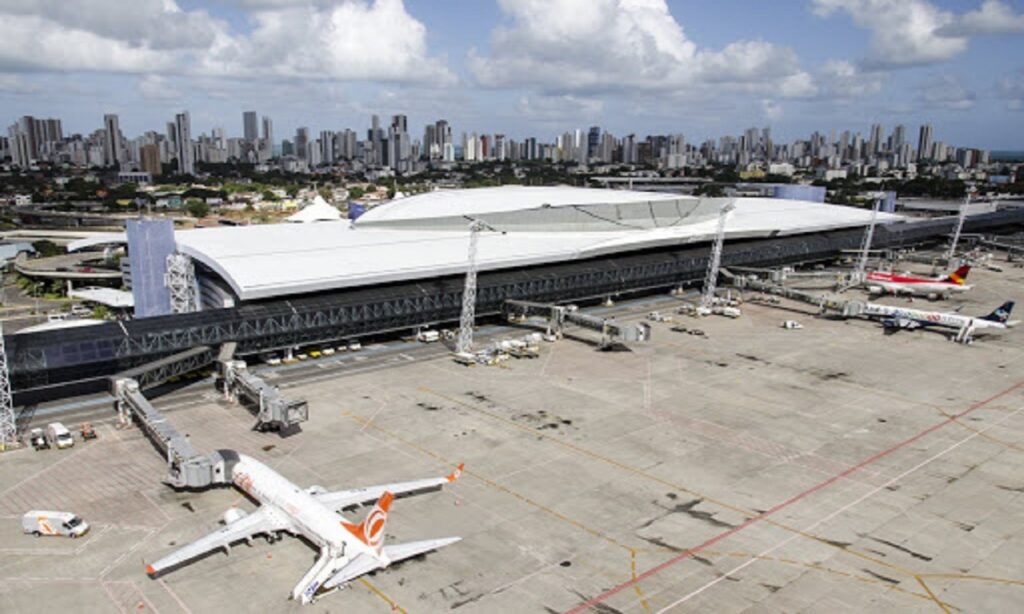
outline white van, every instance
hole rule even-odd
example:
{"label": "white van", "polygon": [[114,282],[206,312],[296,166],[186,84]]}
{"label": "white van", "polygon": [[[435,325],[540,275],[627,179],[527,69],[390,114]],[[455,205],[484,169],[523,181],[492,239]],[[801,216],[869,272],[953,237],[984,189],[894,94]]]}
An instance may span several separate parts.
{"label": "white van", "polygon": [[38,537],[43,535],[54,536],[67,536],[73,538],[81,537],[88,532],[90,525],[73,513],[67,512],[33,510],[26,513],[22,519],[24,533],[34,535]]}
{"label": "white van", "polygon": [[51,445],[59,449],[74,447],[74,440],[70,431],[60,422],[55,422],[47,425],[46,432],[47,438]]}

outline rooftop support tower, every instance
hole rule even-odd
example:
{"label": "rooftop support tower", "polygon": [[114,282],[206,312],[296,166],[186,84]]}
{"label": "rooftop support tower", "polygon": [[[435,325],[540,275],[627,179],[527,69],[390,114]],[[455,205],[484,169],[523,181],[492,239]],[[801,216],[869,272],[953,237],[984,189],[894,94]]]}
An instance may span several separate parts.
{"label": "rooftop support tower", "polygon": [[17,444],[17,430],[10,384],[7,360],[2,327],[0,322],[0,451],[5,450]]}
{"label": "rooftop support tower", "polygon": [[479,233],[487,226],[479,220],[475,220],[470,223],[469,228],[468,264],[462,300],[462,305],[460,319],[460,327],[456,345],[456,353],[462,353],[471,352],[473,344],[473,327],[475,319],[476,288],[477,274],[477,254]]}
{"label": "rooftop support tower", "polygon": [[724,243],[725,229],[728,214],[735,209],[735,204],[731,200],[723,205],[720,209],[716,234],[704,282],[700,308],[705,309],[710,309],[714,303],[715,293]]}
{"label": "rooftop support tower", "polygon": [[170,292],[170,302],[171,312],[177,314],[199,311],[197,285],[193,261],[188,256],[178,253],[172,253],[167,258],[166,265],[165,284]]}

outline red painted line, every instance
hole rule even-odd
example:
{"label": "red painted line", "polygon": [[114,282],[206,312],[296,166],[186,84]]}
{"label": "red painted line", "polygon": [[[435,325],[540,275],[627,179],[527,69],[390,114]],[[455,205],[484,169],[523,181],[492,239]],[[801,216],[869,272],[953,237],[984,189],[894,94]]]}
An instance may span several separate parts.
{"label": "red painted line", "polygon": [[762,521],[783,509],[821,490],[879,460],[919,440],[937,430],[1023,387],[1024,381],[1022,381],[988,398],[974,404],[963,411],[948,418],[894,445],[879,452],[806,490],[795,495],[786,500],[732,528],[647,570],[631,579],[616,586],[568,610],[564,614],[578,614],[599,604],[626,589],[664,570],[690,558],[721,541],[744,530],[749,527]]}

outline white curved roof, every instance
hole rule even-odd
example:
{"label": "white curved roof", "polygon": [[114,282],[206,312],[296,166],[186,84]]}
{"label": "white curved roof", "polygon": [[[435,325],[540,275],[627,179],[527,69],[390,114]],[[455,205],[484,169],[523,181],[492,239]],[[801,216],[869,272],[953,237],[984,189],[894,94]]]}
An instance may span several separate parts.
{"label": "white curved roof", "polygon": [[570,186],[536,187],[511,185],[507,186],[458,190],[440,190],[394,200],[368,211],[357,220],[357,225],[378,222],[495,213],[538,208],[545,206],[557,207],[575,205],[613,204],[688,199],[697,200],[692,197],[663,193],[574,187]]}
{"label": "white curved roof", "polygon": [[[242,301],[464,273],[467,265],[468,232],[382,228],[352,228],[347,222],[329,222],[314,224],[284,224],[210,228],[176,232],[179,249],[219,273]],[[717,219],[712,218],[687,224],[644,230],[627,229],[611,232],[484,232],[479,235],[478,264],[482,271],[561,262],[653,247],[711,241],[716,233]],[[867,225],[872,214],[866,210],[809,202],[759,198],[736,199],[736,207],[726,222],[727,238],[784,235]],[[900,216],[879,213],[880,222],[901,220]]]}

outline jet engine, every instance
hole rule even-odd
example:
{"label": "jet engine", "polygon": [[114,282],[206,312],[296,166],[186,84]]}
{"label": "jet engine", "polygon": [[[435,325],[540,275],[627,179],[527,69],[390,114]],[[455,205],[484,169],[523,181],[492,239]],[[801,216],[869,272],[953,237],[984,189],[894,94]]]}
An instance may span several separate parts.
{"label": "jet engine", "polygon": [[223,521],[225,525],[229,525],[247,516],[246,512],[236,507],[231,507],[223,513]]}

